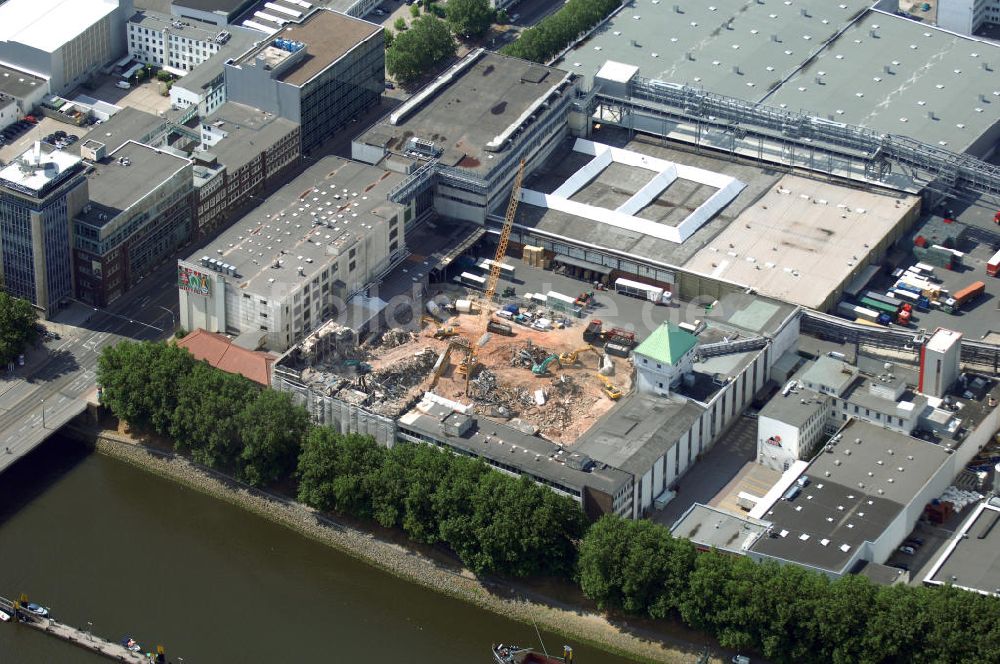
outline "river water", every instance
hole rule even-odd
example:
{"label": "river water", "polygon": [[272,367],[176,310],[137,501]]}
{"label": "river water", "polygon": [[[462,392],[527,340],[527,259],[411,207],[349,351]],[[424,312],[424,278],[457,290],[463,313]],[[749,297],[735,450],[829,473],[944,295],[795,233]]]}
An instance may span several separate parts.
{"label": "river water", "polygon": [[[57,618],[81,628],[92,622],[94,633],[116,640],[130,634],[148,648],[162,642],[171,661],[198,662],[396,662],[410,664],[488,661],[491,641],[537,644],[533,627],[518,624],[387,575],[336,551],[230,505],[97,454],[67,440],[53,439],[0,477],[0,596],[15,597],[21,592],[52,609]],[[107,661],[34,631],[0,623],[0,662],[89,663]],[[626,660],[574,643],[577,664],[618,664]],[[549,650],[560,650],[564,638],[542,632]]]}

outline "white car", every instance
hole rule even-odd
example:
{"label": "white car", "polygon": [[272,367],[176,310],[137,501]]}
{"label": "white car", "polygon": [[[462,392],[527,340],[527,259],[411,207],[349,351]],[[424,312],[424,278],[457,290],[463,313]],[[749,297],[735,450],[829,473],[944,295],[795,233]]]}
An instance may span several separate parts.
{"label": "white car", "polygon": [[129,82],[120,80],[115,83],[116,87],[120,88],[121,89],[129,89],[131,88],[131,84]]}

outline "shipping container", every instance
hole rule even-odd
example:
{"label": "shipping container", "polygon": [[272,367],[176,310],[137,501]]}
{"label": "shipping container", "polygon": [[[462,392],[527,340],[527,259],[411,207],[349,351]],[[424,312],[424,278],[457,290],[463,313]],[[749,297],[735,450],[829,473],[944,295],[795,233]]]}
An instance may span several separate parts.
{"label": "shipping container", "polygon": [[[515,267],[511,265],[500,263],[500,277],[506,280],[514,280],[515,276]],[[485,272],[489,273],[495,260],[484,258],[479,258],[475,263],[475,267]]]}
{"label": "shipping container", "polygon": [[669,291],[666,291],[662,288],[622,278],[618,278],[615,282],[615,288],[616,292],[661,304],[669,303],[671,295]]}
{"label": "shipping container", "polygon": [[862,297],[877,301],[892,307],[898,310],[902,307],[903,302],[896,298],[873,291],[866,291]]}
{"label": "shipping container", "polygon": [[487,325],[487,331],[506,336],[513,336],[514,334],[512,327],[508,324],[490,320]]}
{"label": "shipping container", "polygon": [[868,297],[863,297],[859,300],[859,304],[865,307],[887,314],[894,319],[899,312],[899,308]]}
{"label": "shipping container", "polygon": [[986,267],[986,271],[989,276],[1000,276],[1000,251],[997,252],[987,263]]}
{"label": "shipping container", "polygon": [[977,281],[958,291],[953,295],[957,308],[973,301],[985,292],[985,282]]}
{"label": "shipping container", "polygon": [[550,291],[546,294],[548,306],[555,310],[570,311],[575,307],[575,298],[554,291]]}
{"label": "shipping container", "polygon": [[464,272],[459,276],[458,281],[465,286],[480,289],[484,289],[486,285],[486,277],[484,277],[467,272]]}
{"label": "shipping container", "polygon": [[610,355],[625,358],[629,357],[631,350],[629,346],[618,343],[607,343],[604,347],[605,351]]}

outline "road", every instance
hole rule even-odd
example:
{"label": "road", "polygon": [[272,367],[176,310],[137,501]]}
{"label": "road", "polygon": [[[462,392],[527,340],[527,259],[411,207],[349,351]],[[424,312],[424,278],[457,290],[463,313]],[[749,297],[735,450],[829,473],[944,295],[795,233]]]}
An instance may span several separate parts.
{"label": "road", "polygon": [[151,286],[135,288],[104,311],[75,302],[45,323],[47,327],[60,335],[60,339],[48,341],[27,351],[25,366],[4,373],[0,379],[0,473],[34,448],[54,431],[85,409],[86,398],[96,387],[96,366],[101,350],[124,339],[149,340],[163,338],[171,333],[176,319],[177,297],[174,285],[175,259],[166,261],[144,280]]}

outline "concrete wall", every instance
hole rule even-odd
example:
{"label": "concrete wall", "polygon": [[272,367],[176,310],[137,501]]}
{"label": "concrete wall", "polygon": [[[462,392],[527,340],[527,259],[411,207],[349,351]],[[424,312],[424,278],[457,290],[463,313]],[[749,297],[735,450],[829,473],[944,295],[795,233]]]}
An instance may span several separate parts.
{"label": "concrete wall", "polygon": [[[758,419],[757,446],[757,461],[766,467],[781,471],[785,470],[786,465],[800,458],[801,446],[801,432],[799,428],[790,424],[762,415]],[[780,445],[775,445],[767,442],[771,437],[780,436]],[[795,398],[791,396],[787,398]]]}
{"label": "concrete wall", "polygon": [[971,35],[975,28],[973,19],[974,15],[974,10],[977,0],[937,0],[937,25],[942,28],[965,35]]}

